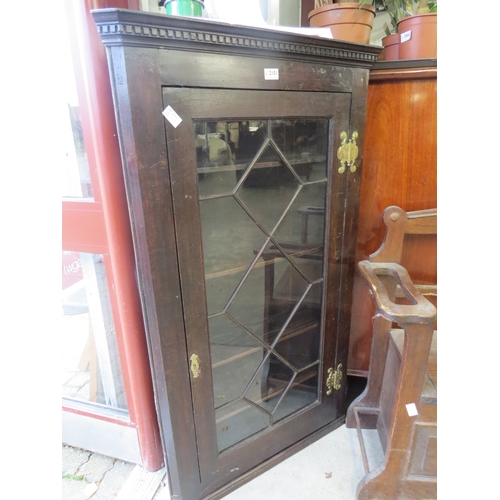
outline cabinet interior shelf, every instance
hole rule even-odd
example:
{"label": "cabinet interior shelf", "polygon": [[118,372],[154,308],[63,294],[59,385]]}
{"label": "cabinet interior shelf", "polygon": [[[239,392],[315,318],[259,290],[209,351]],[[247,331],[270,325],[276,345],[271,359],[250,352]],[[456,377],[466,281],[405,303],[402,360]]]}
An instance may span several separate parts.
{"label": "cabinet interior shelf", "polygon": [[[287,332],[283,334],[281,338],[279,339],[278,344],[282,343],[292,338],[302,334],[306,333],[320,327],[319,326],[319,322],[314,322],[303,320],[297,323],[292,330]],[[244,357],[264,350],[266,348],[263,346],[255,346],[229,357],[219,360],[212,364],[212,368],[214,369],[223,365]]]}
{"label": "cabinet interior shelf", "polygon": [[[307,245],[281,244],[281,247],[285,250],[290,257],[315,260],[321,260],[323,256],[323,247],[316,245]],[[265,251],[262,255],[263,261],[257,262],[254,267],[254,269],[269,265],[273,265],[286,259],[273,245],[270,249]],[[205,280],[207,280],[235,274],[243,272],[247,270],[249,266],[245,265],[246,266],[239,266],[229,269],[209,273],[205,274]]]}
{"label": "cabinet interior shelf", "polygon": [[[196,172],[202,174],[231,171],[238,171],[245,170],[248,166],[248,162],[240,163],[209,167],[198,167]],[[327,158],[323,155],[317,155],[312,154],[296,159],[286,159],[291,166],[301,166],[324,162]],[[283,162],[280,160],[274,160],[272,161],[265,161],[257,162],[253,167],[253,169],[273,168],[282,166]]]}
{"label": "cabinet interior shelf", "polygon": [[[276,382],[281,386],[278,388],[273,388],[268,395],[253,402],[257,404],[264,403],[269,400],[282,394],[288,386],[288,383],[281,380],[273,379],[268,379],[271,381]],[[296,376],[290,387],[291,388],[298,387],[308,380],[314,378],[318,372],[314,367],[303,371]],[[246,411],[252,407],[246,406],[236,410],[215,420],[217,425]],[[307,387],[308,391],[315,388]]]}

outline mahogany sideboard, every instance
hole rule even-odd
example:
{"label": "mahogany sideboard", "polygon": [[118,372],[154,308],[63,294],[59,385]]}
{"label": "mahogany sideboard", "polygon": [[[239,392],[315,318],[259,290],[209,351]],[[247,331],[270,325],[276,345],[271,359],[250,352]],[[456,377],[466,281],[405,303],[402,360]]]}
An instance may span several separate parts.
{"label": "mahogany sideboard", "polygon": [[[381,246],[385,231],[382,216],[384,209],[392,205],[396,205],[407,211],[437,208],[437,59],[423,59],[419,60],[377,62],[370,73],[368,96],[364,158],[361,187],[359,220],[355,254],[356,264],[361,260],[365,260]],[[367,376],[370,356],[374,307],[368,291],[359,276],[355,274],[354,281],[348,369],[350,375]],[[413,237],[408,235],[402,262],[415,283],[424,285],[437,283],[437,254],[435,238],[425,236]],[[435,304],[435,297],[425,296]]]}

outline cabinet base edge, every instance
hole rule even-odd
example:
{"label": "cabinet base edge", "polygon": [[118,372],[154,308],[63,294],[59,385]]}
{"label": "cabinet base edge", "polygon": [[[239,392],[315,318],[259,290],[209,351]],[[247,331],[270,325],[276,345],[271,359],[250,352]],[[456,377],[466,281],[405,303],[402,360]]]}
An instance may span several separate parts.
{"label": "cabinet base edge", "polygon": [[334,421],[286,449],[241,476],[235,480],[212,493],[202,498],[202,500],[219,500],[240,487],[282,462],[336,429],[345,423],[345,416]]}

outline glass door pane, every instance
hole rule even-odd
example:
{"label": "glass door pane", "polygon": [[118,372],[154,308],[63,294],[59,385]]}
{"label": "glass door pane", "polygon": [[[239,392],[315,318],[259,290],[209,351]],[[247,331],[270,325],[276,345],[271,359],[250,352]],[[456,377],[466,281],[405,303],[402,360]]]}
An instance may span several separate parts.
{"label": "glass door pane", "polygon": [[329,131],[328,119],[288,120],[249,120],[229,121],[199,121],[194,124],[200,211],[213,385],[214,406],[216,411],[217,445],[220,453],[316,402],[318,398],[325,234],[325,213],[327,190],[327,155]]}
{"label": "glass door pane", "polygon": [[103,256],[99,254],[63,251],[62,260],[62,396],[67,400],[74,400],[99,404],[122,410],[127,410],[127,406],[112,314]]}

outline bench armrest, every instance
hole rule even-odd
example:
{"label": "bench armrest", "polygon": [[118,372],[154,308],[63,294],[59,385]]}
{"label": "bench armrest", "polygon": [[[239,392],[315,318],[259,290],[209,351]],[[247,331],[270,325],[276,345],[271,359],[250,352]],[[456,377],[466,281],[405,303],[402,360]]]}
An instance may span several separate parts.
{"label": "bench armrest", "polygon": [[[358,266],[360,273],[367,283],[376,305],[377,312],[385,318],[401,325],[414,323],[425,324],[434,323],[437,313],[436,308],[417,290],[410,277],[406,269],[401,265],[394,263],[381,263],[364,260],[359,262]],[[408,298],[414,304],[408,305],[397,304],[391,300],[385,285],[379,276],[390,276],[396,280]]]}

